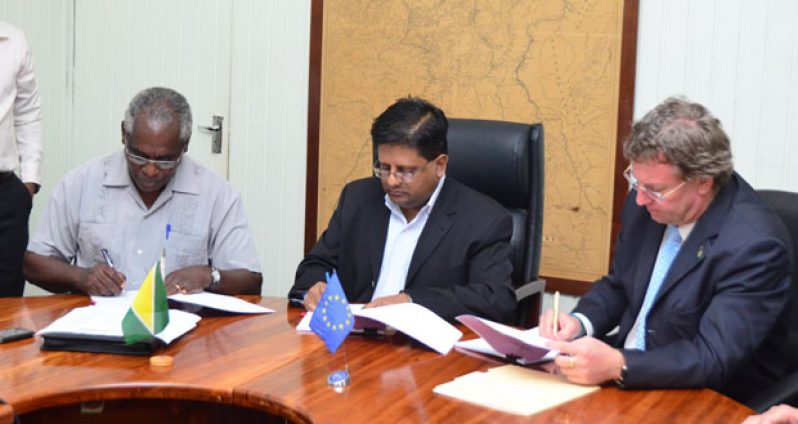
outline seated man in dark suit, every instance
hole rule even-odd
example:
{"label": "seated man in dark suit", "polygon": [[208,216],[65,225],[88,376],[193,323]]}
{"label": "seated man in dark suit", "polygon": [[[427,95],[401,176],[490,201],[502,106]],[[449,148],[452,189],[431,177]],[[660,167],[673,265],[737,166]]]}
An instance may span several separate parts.
{"label": "seated man in dark suit", "polygon": [[314,310],[325,287],[325,273],[336,269],[348,300],[353,303],[367,303],[367,307],[406,302],[413,302],[428,308],[449,321],[459,314],[470,313],[500,321],[508,320],[516,306],[511,282],[510,242],[512,226],[510,214],[495,201],[446,176],[448,121],[440,109],[421,99],[409,97],[399,100],[374,120],[371,133],[378,158],[374,166],[374,177],[354,181],[345,186],[328,227],[314,247],[298,266],[295,283],[288,297],[303,300],[307,310]]}
{"label": "seated man in dark suit", "polygon": [[[792,271],[792,252],[787,231],[778,217],[765,205],[749,184],[733,170],[730,144],[718,121],[703,106],[680,99],[669,99],[641,118],[624,144],[624,156],[632,162],[625,174],[631,188],[622,212],[622,226],[609,274],[597,281],[577,305],[572,315],[560,313],[556,333],[551,310],[541,317],[541,334],[559,341],[550,344],[561,351],[555,362],[570,381],[591,384],[615,380],[627,388],[669,388],[710,387],[743,402],[787,370],[782,342],[787,335],[787,297]],[[592,337],[602,337],[618,326],[618,332],[612,346]]]}

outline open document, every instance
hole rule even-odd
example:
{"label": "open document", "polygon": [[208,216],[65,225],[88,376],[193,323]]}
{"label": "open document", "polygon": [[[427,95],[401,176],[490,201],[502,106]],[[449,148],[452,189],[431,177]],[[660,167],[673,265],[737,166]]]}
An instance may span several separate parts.
{"label": "open document", "polygon": [[[250,314],[269,313],[273,313],[274,310],[255,304],[246,301],[233,296],[217,294],[208,292],[202,292],[193,294],[175,294],[168,297],[168,299],[179,302],[191,304],[232,313]],[[126,291],[117,296],[91,296],[92,302],[96,305],[112,305],[119,308],[125,309],[129,308],[138,291],[137,290]]]}
{"label": "open document", "polygon": [[125,344],[122,328],[122,321],[129,307],[119,307],[99,304],[85,307],[75,308],[37,333],[44,341],[41,349],[50,350],[66,350],[96,352],[131,354],[149,354],[162,344],[168,344],[196,327],[201,318],[194,314],[178,310],[169,310],[169,324],[150,341],[137,343],[131,345]]}
{"label": "open document", "polygon": [[458,342],[456,347],[482,353],[505,358],[522,365],[530,364],[553,359],[559,353],[546,347],[546,339],[538,335],[538,327],[528,330],[521,330],[471,315],[461,315],[455,318],[470,328],[482,338]]}
{"label": "open document", "polygon": [[[354,331],[362,331],[372,329],[378,331],[383,330],[387,326],[399,331],[442,354],[447,354],[458,340],[462,337],[462,333],[453,326],[428,309],[420,305],[412,303],[402,303],[391,305],[364,309],[362,304],[349,304],[350,308],[355,318]],[[299,332],[310,332],[310,322],[313,312],[308,312],[296,327]]]}
{"label": "open document", "polygon": [[206,292],[191,294],[177,294],[169,296],[168,298],[179,302],[192,304],[223,311],[244,314],[250,314],[273,313],[274,310],[255,304],[246,301],[237,297]]}
{"label": "open document", "polygon": [[[37,333],[43,338],[42,350],[63,350],[144,355],[151,354],[160,346],[168,344],[196,327],[200,317],[189,312],[173,309],[169,309],[169,323],[163,330],[147,340],[131,344],[125,343],[122,327],[122,322],[139,291],[126,291],[118,296],[91,296],[93,305],[74,309]],[[203,292],[195,294],[181,294],[170,296],[171,300],[233,313],[248,314],[273,313],[273,310],[230,296]]]}

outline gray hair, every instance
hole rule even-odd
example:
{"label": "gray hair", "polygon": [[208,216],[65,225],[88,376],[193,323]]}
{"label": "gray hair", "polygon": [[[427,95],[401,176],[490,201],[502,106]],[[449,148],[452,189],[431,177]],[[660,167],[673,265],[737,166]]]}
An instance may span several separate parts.
{"label": "gray hair", "polygon": [[665,162],[676,166],[684,179],[701,178],[713,178],[716,191],[724,186],[731,178],[733,171],[732,156],[728,137],[721,127],[720,121],[711,115],[705,107],[697,103],[692,103],[683,98],[671,97],[646,114],[643,118],[633,125],[631,135],[624,141],[623,152],[626,159],[633,161],[658,161],[664,158]]}
{"label": "gray hair", "polygon": [[126,111],[123,127],[126,134],[131,135],[135,121],[143,112],[147,112],[147,119],[151,122],[170,126],[177,117],[179,125],[179,137],[182,144],[188,143],[192,133],[192,115],[190,107],[184,96],[172,89],[160,87],[152,87],[141,91],[131,100]]}

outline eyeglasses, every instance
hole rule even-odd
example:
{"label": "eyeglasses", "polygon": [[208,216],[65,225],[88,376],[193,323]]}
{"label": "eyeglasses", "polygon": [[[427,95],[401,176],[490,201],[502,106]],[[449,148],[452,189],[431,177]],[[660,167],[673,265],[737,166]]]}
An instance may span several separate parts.
{"label": "eyeglasses", "polygon": [[684,180],[677,186],[665,192],[652,191],[639,184],[639,182],[633,174],[632,165],[630,164],[623,173],[631,188],[647,195],[654,200],[658,202],[664,202],[668,196],[674,193],[687,183],[688,180]]}
{"label": "eyeglasses", "polygon": [[134,154],[130,152],[127,146],[125,148],[125,153],[127,157],[130,162],[137,166],[145,166],[148,164],[152,164],[159,169],[164,170],[171,170],[175,168],[179,164],[182,159],[182,151],[179,157],[174,160],[155,160],[147,158]]}
{"label": "eyeglasses", "polygon": [[378,161],[375,162],[373,166],[374,177],[382,179],[387,178],[392,175],[399,180],[405,183],[410,183],[416,175],[422,171],[427,166],[436,160],[433,160],[428,162],[423,166],[411,169],[398,169],[394,171],[391,171],[391,166],[382,164]]}

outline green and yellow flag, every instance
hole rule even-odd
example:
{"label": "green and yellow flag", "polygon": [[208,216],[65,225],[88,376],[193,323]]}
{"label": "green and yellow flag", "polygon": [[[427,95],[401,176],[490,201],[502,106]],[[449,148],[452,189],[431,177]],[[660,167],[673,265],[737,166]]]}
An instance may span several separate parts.
{"label": "green and yellow flag", "polygon": [[147,339],[160,332],[166,327],[169,321],[168,304],[162,269],[163,258],[161,258],[149,272],[132,303],[131,307],[123,319],[122,326],[125,342],[131,344]]}

